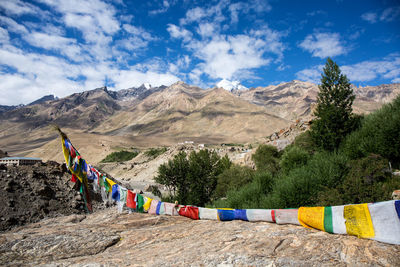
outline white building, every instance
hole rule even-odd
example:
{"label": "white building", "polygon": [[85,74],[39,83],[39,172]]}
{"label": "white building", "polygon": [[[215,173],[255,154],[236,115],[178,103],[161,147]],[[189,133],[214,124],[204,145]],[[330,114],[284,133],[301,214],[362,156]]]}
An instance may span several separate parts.
{"label": "white building", "polygon": [[39,158],[23,157],[3,157],[5,158],[0,158],[0,164],[3,164],[9,166],[13,166],[28,165],[32,165],[38,162],[42,162],[43,161]]}

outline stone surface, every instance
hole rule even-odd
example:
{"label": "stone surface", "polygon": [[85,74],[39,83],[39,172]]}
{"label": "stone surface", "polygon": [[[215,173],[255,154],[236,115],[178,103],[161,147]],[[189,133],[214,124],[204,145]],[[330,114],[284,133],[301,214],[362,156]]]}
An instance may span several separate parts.
{"label": "stone surface", "polygon": [[25,265],[44,266],[174,266],[178,265],[209,266],[319,266],[398,266],[400,259],[400,246],[386,244],[370,240],[361,239],[351,236],[334,235],[293,225],[280,225],[264,222],[253,223],[241,221],[222,222],[201,220],[196,221],[183,217],[155,216],[144,214],[118,214],[115,207],[88,215],[74,215],[47,220],[15,229],[0,235],[0,265],[5,266]]}

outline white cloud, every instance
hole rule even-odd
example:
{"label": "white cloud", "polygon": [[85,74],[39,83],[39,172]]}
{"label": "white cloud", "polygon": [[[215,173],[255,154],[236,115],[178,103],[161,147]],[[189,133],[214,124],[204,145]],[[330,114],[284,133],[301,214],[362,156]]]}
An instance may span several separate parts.
{"label": "white cloud", "polygon": [[351,81],[359,81],[364,82],[373,80],[377,78],[394,79],[398,78],[400,75],[400,54],[392,54],[387,56],[381,60],[369,60],[358,63],[352,65],[348,65],[341,67],[342,71],[348,76]]}
{"label": "white cloud", "polygon": [[[168,85],[178,80],[179,68],[186,68],[190,63],[190,58],[186,56],[179,57],[175,63],[176,68],[173,74],[169,69],[170,65],[157,58],[143,63],[132,66],[132,59],[141,51],[147,48],[149,42],[159,40],[144,28],[131,24],[133,17],[123,19],[124,23],[120,23],[115,9],[110,1],[91,0],[85,1],[37,0],[51,7],[51,16],[43,17],[38,16],[40,22],[26,21],[23,17],[17,21],[7,16],[0,16],[0,32],[0,84],[0,103],[9,105],[23,103],[29,103],[46,94],[54,94],[61,97],[80,91],[88,90],[110,84],[116,85],[113,89],[120,89],[140,85],[148,82],[155,86],[163,84]],[[11,13],[4,12],[13,16],[35,12],[39,9],[31,4],[27,5],[20,1],[13,1],[14,5],[21,5],[20,9]],[[76,35],[82,33],[82,38],[71,38],[67,33],[72,29]],[[41,48],[40,50],[26,49],[26,43],[20,40],[26,41],[29,45]],[[10,40],[8,32],[16,33],[21,37]],[[5,3],[0,1],[0,11],[4,10]],[[9,10],[11,5],[6,5]],[[43,49],[48,51],[43,54]]]}
{"label": "white cloud", "polygon": [[209,12],[205,9],[198,7],[194,7],[196,8],[191,9],[186,12],[186,14],[185,18],[181,19],[180,22],[182,25],[193,22],[200,22],[201,19],[209,15]]}
{"label": "white cloud", "polygon": [[77,43],[75,39],[62,37],[62,36],[53,35],[49,35],[44,33],[37,32],[33,32],[23,36],[24,39],[29,43],[34,46],[39,47],[50,50],[55,50],[75,61],[81,61],[82,59],[80,55],[81,53],[81,48],[75,43]]}
{"label": "white cloud", "polygon": [[0,1],[0,10],[3,9],[7,14],[11,15],[15,15],[19,16],[25,14],[33,14],[37,13],[40,9],[33,5],[19,0],[9,0],[5,1]]}
{"label": "white cloud", "polygon": [[168,86],[180,80],[179,78],[172,74],[168,73],[160,73],[152,71],[148,71],[144,72],[133,69],[128,70],[124,70],[120,71],[114,76],[113,75],[113,79],[116,88],[128,88],[134,86],[139,86],[145,83],[149,83],[153,86],[167,85]]}
{"label": "white cloud", "polygon": [[127,32],[127,38],[122,39],[116,41],[116,45],[131,52],[138,52],[139,49],[143,49],[148,47],[149,42],[157,40],[158,39],[154,37],[147,31],[144,28],[135,26],[130,24],[124,24],[123,27],[124,31]]}
{"label": "white cloud", "polygon": [[307,51],[311,53],[313,57],[318,57],[323,58],[336,56],[341,55],[347,53],[348,49],[344,47],[340,39],[341,38],[339,33],[315,33],[313,34],[307,35],[305,39],[299,44],[299,48],[300,47]]}
{"label": "white cloud", "polygon": [[1,27],[0,28],[0,44],[8,43],[9,39],[9,35],[7,30]]}
{"label": "white cloud", "polygon": [[372,24],[377,22],[378,16],[376,13],[372,12],[368,12],[363,14],[362,13],[361,18],[364,20]]}
{"label": "white cloud", "polygon": [[17,33],[21,34],[25,34],[28,32],[25,26],[17,23],[16,21],[8,17],[2,16],[0,16],[0,20],[1,24],[6,25],[8,30],[8,31]]}
{"label": "white cloud", "polygon": [[228,0],[220,0],[214,5],[210,5],[203,8],[201,7],[196,7],[191,9],[187,11],[185,17],[180,20],[180,24],[183,25],[189,24],[195,22],[197,23],[204,22],[206,19],[209,23],[210,21],[220,23],[228,19],[223,15],[223,10],[229,11],[231,24],[236,24],[239,20],[241,15],[245,16],[251,10],[257,13],[267,12],[271,10],[271,6],[268,1],[262,0],[255,0],[232,3]]}
{"label": "white cloud", "polygon": [[120,28],[119,22],[115,17],[115,8],[111,5],[99,0],[88,0],[84,1],[74,0],[65,1],[59,0],[40,0],[43,2],[52,7],[63,15],[63,20],[68,27],[76,28],[82,32],[85,39],[90,42],[96,42],[100,39],[95,37],[98,35],[103,36],[112,34],[118,31]]}
{"label": "white cloud", "polygon": [[168,24],[167,31],[170,33],[171,37],[179,39],[183,39],[183,41],[187,42],[191,40],[192,34],[191,32],[181,27],[177,26],[173,24]]}
{"label": "white cloud", "polygon": [[149,11],[149,14],[152,15],[156,15],[161,14],[167,12],[170,7],[176,3],[176,1],[172,1],[164,0],[162,2],[162,7],[158,9]]}
{"label": "white cloud", "polygon": [[317,65],[319,66],[314,66],[314,67],[302,70],[296,73],[296,78],[300,80],[314,83],[318,83],[320,82],[322,70],[324,66],[322,65]]}
{"label": "white cloud", "polygon": [[381,20],[379,21],[389,22],[394,20],[398,18],[400,14],[400,6],[396,6],[398,7],[393,7],[387,8],[384,10],[383,11],[379,19]]}
{"label": "white cloud", "polygon": [[233,24],[238,23],[239,19],[239,12],[244,8],[244,3],[239,2],[237,3],[232,4],[229,6],[229,10],[231,14],[231,23]]}
{"label": "white cloud", "polygon": [[76,64],[71,63],[61,58],[52,56],[47,56],[42,54],[28,53],[12,46],[0,48],[0,65],[11,67],[17,71],[14,73],[0,73],[0,104],[6,105],[10,105],[22,103],[29,103],[46,94],[54,94],[60,97],[66,96],[76,92],[82,91],[104,86],[106,78],[116,86],[112,89],[122,89],[140,85],[147,82],[154,86],[165,85],[169,85],[179,80],[177,76],[165,70],[161,60],[148,62],[145,64],[136,65],[126,70],[121,70],[111,61],[97,62],[95,65],[91,62]]}
{"label": "white cloud", "polygon": [[225,36],[221,35],[208,42],[198,42],[191,45],[195,56],[205,62],[197,67],[212,78],[232,79],[232,78],[237,77],[239,71],[267,65],[270,63],[270,59],[264,58],[263,55],[265,51],[266,45],[264,40],[244,35],[230,36]]}
{"label": "white cloud", "polygon": [[[391,54],[380,60],[368,60],[357,63],[356,64],[340,66],[341,71],[350,79],[350,82],[366,82],[371,81],[378,78],[383,79],[389,79],[393,82],[395,82],[399,79],[400,75],[400,54]],[[302,70],[296,73],[296,77],[301,80],[310,82],[319,83],[320,81],[322,71],[324,66],[323,65],[319,65],[313,67]]]}
{"label": "white cloud", "polygon": [[205,37],[209,37],[213,35],[216,31],[218,26],[212,23],[202,23],[198,25],[197,32],[200,36]]}
{"label": "white cloud", "polygon": [[397,7],[390,7],[383,10],[379,16],[379,12],[367,12],[361,15],[361,18],[366,21],[372,24],[373,24],[379,21],[378,20],[382,22],[390,22],[396,20],[400,15],[400,6],[395,6]]}
{"label": "white cloud", "polygon": [[239,82],[241,81],[231,81],[224,79],[223,79],[217,83],[215,87],[222,88],[229,91],[230,90],[234,89],[235,90],[247,90],[248,88],[244,86]]}
{"label": "white cloud", "polygon": [[179,74],[180,71],[189,67],[191,61],[189,56],[187,55],[183,55],[185,56],[180,56],[176,61],[175,63],[170,62],[168,68],[169,72],[173,73],[174,74]]}

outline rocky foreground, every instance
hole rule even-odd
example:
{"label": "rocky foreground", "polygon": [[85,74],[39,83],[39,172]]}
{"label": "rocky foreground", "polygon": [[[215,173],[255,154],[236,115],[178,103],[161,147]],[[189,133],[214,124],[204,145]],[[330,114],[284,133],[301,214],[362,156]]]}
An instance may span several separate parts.
{"label": "rocky foreground", "polygon": [[[67,171],[64,165],[61,165],[55,162],[48,162],[46,163],[38,163],[32,166],[8,166],[0,165],[0,231],[10,230],[14,227],[23,225],[29,223],[37,222],[42,219],[66,215],[84,213],[84,203],[82,198],[76,185],[70,181],[71,175]],[[94,208],[99,209],[103,207],[99,196],[92,195]]]}
{"label": "rocky foreground", "polygon": [[5,266],[27,265],[42,266],[179,266],[187,265],[200,266],[239,266],[243,265],[266,266],[400,266],[400,246],[384,244],[376,241],[361,239],[351,236],[334,235],[293,225],[280,225],[264,222],[253,223],[241,221],[222,222],[201,220],[196,221],[183,217],[157,216],[142,214],[117,213],[116,208],[111,208],[88,215],[73,215],[44,220],[0,234],[0,265]]}

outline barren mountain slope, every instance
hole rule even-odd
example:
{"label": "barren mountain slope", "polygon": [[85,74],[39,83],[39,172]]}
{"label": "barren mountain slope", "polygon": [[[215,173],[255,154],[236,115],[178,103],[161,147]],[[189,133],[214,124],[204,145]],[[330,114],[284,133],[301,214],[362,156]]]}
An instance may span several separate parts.
{"label": "barren mountain slope", "polygon": [[[275,86],[259,87],[244,91],[231,92],[216,88],[205,90],[179,82],[167,87],[148,88],[144,86],[122,90],[116,92],[101,88],[76,94],[60,99],[38,101],[41,103],[16,108],[10,111],[0,113],[0,148],[12,155],[24,155],[54,157],[53,152],[46,149],[52,147],[48,143],[58,136],[47,127],[54,122],[64,128],[68,127],[68,132],[84,134],[88,139],[81,145],[90,150],[86,153],[93,154],[96,161],[101,159],[105,153],[94,153],[100,149],[91,149],[91,145],[101,138],[109,140],[107,148],[112,151],[122,143],[126,143],[130,147],[152,147],[160,145],[172,145],[183,141],[190,140],[200,143],[218,143],[237,142],[242,143],[260,141],[272,133],[286,127],[299,118],[309,117],[316,99],[318,87],[312,83],[293,81]],[[356,113],[367,113],[375,110],[395,97],[400,93],[400,83],[371,87],[353,88],[357,97],[353,107]],[[111,137],[118,136],[118,140]]]}
{"label": "barren mountain slope", "polygon": [[255,140],[285,126],[289,122],[284,119],[269,114],[265,107],[258,106],[245,101],[222,89],[215,89],[203,90],[197,87],[192,87],[182,83],[177,83],[164,90],[154,93],[129,110],[122,112],[111,117],[92,131],[107,135],[130,136],[170,136],[172,140],[181,140],[197,138],[205,141],[209,138],[227,142],[243,142]]}
{"label": "barren mountain slope", "polygon": [[[268,107],[269,112],[286,119],[293,120],[312,115],[312,109],[315,104],[319,90],[316,84],[294,80],[294,81],[282,83],[276,86],[260,87],[255,88],[245,91],[233,91],[239,97],[255,104]],[[354,112],[361,114],[369,113],[381,107],[383,103],[388,103],[400,94],[400,83],[390,84],[377,86],[357,87],[353,88],[356,99],[353,105]]]}

